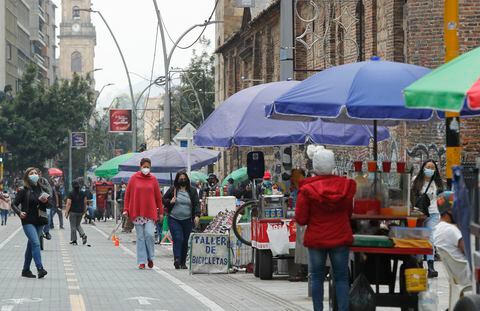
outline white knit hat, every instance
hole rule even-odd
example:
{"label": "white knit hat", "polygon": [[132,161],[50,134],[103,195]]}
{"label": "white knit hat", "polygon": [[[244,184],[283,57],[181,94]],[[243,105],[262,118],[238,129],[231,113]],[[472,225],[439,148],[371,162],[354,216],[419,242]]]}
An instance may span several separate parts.
{"label": "white knit hat", "polygon": [[330,150],[326,149],[322,146],[309,145],[307,149],[307,154],[309,158],[313,160],[313,169],[317,175],[331,175],[335,167],[335,160],[334,153]]}

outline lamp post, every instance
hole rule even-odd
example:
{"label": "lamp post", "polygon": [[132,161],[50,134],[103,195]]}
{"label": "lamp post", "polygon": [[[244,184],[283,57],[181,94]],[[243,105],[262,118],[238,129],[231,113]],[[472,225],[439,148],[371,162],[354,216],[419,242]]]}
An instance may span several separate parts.
{"label": "lamp post", "polygon": [[117,48],[122,60],[128,80],[131,100],[132,104],[132,152],[135,152],[136,148],[136,113],[135,100],[133,92],[133,88],[128,68],[124,57],[121,49],[116,38],[107,22],[100,11],[89,9],[79,9],[79,11],[84,11],[92,13],[97,13],[105,24],[111,35]]}
{"label": "lamp post", "polygon": [[163,134],[164,144],[170,144],[171,138],[171,126],[170,87],[170,83],[168,75],[170,64],[171,59],[174,51],[182,39],[192,30],[198,27],[205,27],[212,24],[221,23],[221,21],[206,21],[201,24],[196,24],[190,27],[182,34],[178,38],[174,43],[167,56],[167,53],[163,23],[160,11],[157,4],[156,0],[153,0],[154,5],[157,16],[158,24],[162,40],[162,45],[164,61],[165,81],[164,111],[164,132]]}
{"label": "lamp post", "polygon": [[95,107],[96,107],[98,100],[98,99],[100,96],[103,90],[107,87],[114,85],[114,83],[110,83],[103,85],[99,92],[97,94],[95,102]]}

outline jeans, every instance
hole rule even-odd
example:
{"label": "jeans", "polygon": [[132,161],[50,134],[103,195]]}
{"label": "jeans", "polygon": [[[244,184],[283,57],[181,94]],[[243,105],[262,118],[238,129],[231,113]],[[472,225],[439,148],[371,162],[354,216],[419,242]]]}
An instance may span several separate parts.
{"label": "jeans", "polygon": [[76,232],[78,231],[80,235],[82,238],[85,234],[82,227],[81,226],[81,222],[83,214],[84,213],[77,213],[71,212],[69,216],[70,221],[71,241],[73,242],[77,240],[77,236]]}
{"label": "jeans", "polygon": [[345,246],[333,248],[327,249],[309,248],[308,252],[309,256],[309,271],[311,279],[312,296],[314,311],[323,311],[324,282],[325,276],[325,265],[328,254],[331,262],[335,288],[336,300],[338,303],[338,311],[349,311],[349,271],[348,266],[349,252],[349,248]]}
{"label": "jeans", "polygon": [[154,260],[154,250],[155,244],[154,237],[155,225],[152,220],[148,220],[147,224],[139,225],[135,224],[135,228],[137,241],[136,240],[137,258],[137,264],[146,264],[147,260]]}
{"label": "jeans", "polygon": [[59,220],[59,224],[60,228],[63,228],[64,225],[63,220],[63,214],[62,209],[58,208],[52,208],[50,211],[49,224],[52,229],[54,228],[54,219],[55,215],[58,215]]}
{"label": "jeans", "polygon": [[189,238],[193,228],[193,223],[191,219],[181,220],[176,219],[172,217],[169,217],[169,227],[173,242],[173,252],[175,261],[178,261],[181,265],[185,265],[187,257],[188,250],[188,246]]}
{"label": "jeans", "polygon": [[25,253],[24,265],[23,270],[25,271],[30,270],[31,261],[34,260],[37,269],[43,268],[41,257],[40,244],[40,237],[42,230],[43,225],[37,225],[27,224],[23,226],[24,232],[28,239],[27,246]]}
{"label": "jeans", "polygon": [[[439,213],[431,213],[429,217],[424,221],[424,226],[427,228],[431,229],[430,237],[429,239],[432,246],[434,246],[433,241],[433,231],[436,226],[440,221],[440,217]],[[433,250],[434,251],[432,255],[428,255],[426,256],[427,260],[434,260],[435,247]]]}
{"label": "jeans", "polygon": [[156,225],[155,223],[157,234],[159,244],[160,243],[162,239],[163,227],[163,222],[158,222],[157,220]]}
{"label": "jeans", "polygon": [[0,209],[0,211],[1,221],[2,225],[6,225],[8,216],[9,210]]}
{"label": "jeans", "polygon": [[51,209],[46,209],[47,214],[48,224],[43,226],[43,231],[45,234],[49,233],[50,229],[52,226],[52,220],[53,222],[51,215]]}

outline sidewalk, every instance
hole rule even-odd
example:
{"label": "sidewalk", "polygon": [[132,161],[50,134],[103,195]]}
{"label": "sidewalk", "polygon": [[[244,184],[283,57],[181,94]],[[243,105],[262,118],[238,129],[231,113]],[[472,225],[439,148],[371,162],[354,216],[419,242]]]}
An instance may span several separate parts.
{"label": "sidewalk", "polygon": [[[20,226],[18,218],[10,218],[8,226],[0,227],[0,260],[3,264],[0,273],[0,311],[40,310],[170,310],[312,310],[311,300],[307,296],[307,282],[290,282],[283,278],[278,277],[270,281],[264,281],[242,272],[225,275],[190,275],[188,270],[174,270],[171,246],[156,246],[155,269],[138,270],[135,258],[135,234],[120,234],[120,247],[115,247],[113,242],[106,239],[114,226],[114,222],[99,223],[95,226],[83,225],[88,237],[88,246],[73,246],[68,244],[70,240],[70,232],[67,225],[65,230],[52,229],[52,240],[45,242],[45,250],[41,253],[45,267],[49,273],[44,280],[20,278],[20,274],[22,266],[26,240]],[[441,276],[437,281],[440,301],[439,310],[445,310],[448,306],[448,283],[441,265],[436,263]],[[391,310],[385,307],[376,310]]]}

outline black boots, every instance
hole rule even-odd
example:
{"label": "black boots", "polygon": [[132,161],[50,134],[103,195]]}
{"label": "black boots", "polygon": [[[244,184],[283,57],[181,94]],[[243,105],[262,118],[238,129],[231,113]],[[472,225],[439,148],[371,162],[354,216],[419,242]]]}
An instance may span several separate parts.
{"label": "black boots", "polygon": [[177,259],[174,260],[174,265],[175,269],[180,269],[180,265],[181,267],[179,260]]}
{"label": "black boots", "polygon": [[22,277],[31,278],[36,278],[36,274],[35,276],[30,270],[22,270],[22,274],[21,275]]}
{"label": "black boots", "polygon": [[434,262],[433,260],[429,260],[427,261],[428,267],[428,278],[434,278],[438,277],[438,273],[434,268]]}
{"label": "black boots", "polygon": [[46,276],[47,275],[47,271],[45,269],[41,268],[39,268],[38,271],[38,278],[40,279]]}

